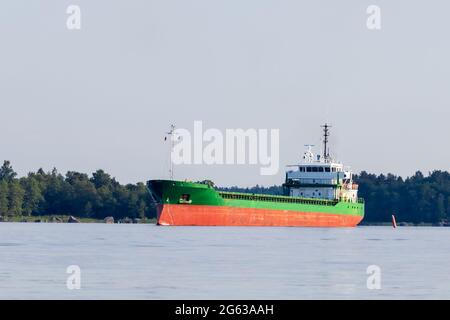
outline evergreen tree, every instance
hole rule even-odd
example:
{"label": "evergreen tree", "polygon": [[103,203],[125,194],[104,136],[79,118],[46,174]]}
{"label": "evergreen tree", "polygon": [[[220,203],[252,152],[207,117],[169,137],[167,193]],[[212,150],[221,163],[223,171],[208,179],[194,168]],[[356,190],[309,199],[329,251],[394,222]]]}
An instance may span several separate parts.
{"label": "evergreen tree", "polygon": [[10,181],[16,177],[17,175],[17,174],[13,169],[10,163],[10,161],[5,160],[3,164],[0,168],[0,181],[3,180]]}
{"label": "evergreen tree", "polygon": [[8,214],[11,216],[18,216],[22,215],[22,209],[24,197],[24,191],[18,180],[14,179],[9,182],[8,203],[9,201],[8,210]]}
{"label": "evergreen tree", "polygon": [[30,176],[27,178],[22,179],[22,186],[24,190],[23,209],[23,214],[29,216],[33,214],[39,214],[40,205],[41,205],[44,199],[40,188],[39,183],[34,177]]}
{"label": "evergreen tree", "polygon": [[8,214],[9,202],[8,197],[9,193],[8,182],[4,180],[0,180],[0,216],[5,216]]}

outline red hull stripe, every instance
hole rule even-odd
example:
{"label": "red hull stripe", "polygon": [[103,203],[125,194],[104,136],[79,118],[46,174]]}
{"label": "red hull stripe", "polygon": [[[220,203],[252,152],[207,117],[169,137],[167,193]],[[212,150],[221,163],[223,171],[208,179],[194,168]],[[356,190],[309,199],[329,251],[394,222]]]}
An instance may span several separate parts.
{"label": "red hull stripe", "polygon": [[301,212],[289,211],[231,207],[222,206],[190,205],[165,204],[158,207],[158,225],[164,225],[187,226],[288,226],[311,227],[354,227],[362,220],[362,216],[331,214],[319,212]]}

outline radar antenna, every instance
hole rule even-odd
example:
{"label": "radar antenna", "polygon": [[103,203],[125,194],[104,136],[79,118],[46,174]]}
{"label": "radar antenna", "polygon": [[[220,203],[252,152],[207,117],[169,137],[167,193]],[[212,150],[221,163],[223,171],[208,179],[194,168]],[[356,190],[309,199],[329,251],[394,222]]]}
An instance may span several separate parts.
{"label": "radar antenna", "polygon": [[330,131],[331,125],[330,125],[326,123],[320,127],[324,128],[323,129],[324,133],[324,145],[323,156],[325,161],[328,162],[329,158],[329,150],[327,147],[328,142],[328,138],[330,135]]}

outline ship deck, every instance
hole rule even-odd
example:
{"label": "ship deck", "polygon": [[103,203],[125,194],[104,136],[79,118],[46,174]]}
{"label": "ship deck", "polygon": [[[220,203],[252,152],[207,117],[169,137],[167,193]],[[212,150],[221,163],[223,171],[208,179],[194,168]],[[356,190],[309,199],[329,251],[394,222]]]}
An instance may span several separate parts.
{"label": "ship deck", "polygon": [[[318,199],[295,197],[275,195],[254,194],[233,192],[218,191],[220,196],[225,199],[241,200],[258,201],[276,202],[291,203],[299,203],[306,204],[323,205],[334,206],[338,203],[345,200],[336,200]],[[358,198],[357,203],[364,203],[364,200],[362,198]]]}

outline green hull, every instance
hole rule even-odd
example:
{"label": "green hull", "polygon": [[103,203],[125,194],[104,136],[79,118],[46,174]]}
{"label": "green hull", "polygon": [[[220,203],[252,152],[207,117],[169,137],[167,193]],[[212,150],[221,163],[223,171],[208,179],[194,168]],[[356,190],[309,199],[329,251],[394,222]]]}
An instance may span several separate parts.
{"label": "green hull", "polygon": [[[247,213],[253,215],[263,214],[266,221],[268,216],[275,222],[271,225],[276,225],[281,218],[276,216],[277,212],[281,214],[292,214],[294,219],[296,214],[301,214],[304,219],[308,219],[309,224],[321,226],[326,215],[343,217],[347,220],[351,219],[352,223],[361,221],[364,215],[364,204],[362,200],[356,202],[337,201],[317,199],[311,199],[283,196],[224,192],[218,191],[208,184],[165,180],[153,180],[148,182],[148,186],[152,192],[153,196],[160,206],[159,218],[164,212],[164,207],[171,208],[172,212],[180,212],[184,215],[182,221],[189,221],[190,214],[193,218],[200,215],[199,211],[205,211],[206,216],[201,219],[212,219],[211,215],[233,215],[233,212],[238,212],[242,215]],[[216,221],[229,221],[222,217],[218,217]],[[191,225],[202,225],[197,220]],[[313,219],[317,216],[318,221],[314,223]],[[247,221],[240,216],[241,221]],[[253,221],[251,216],[248,221]],[[326,222],[328,227],[331,222]],[[202,210],[204,206],[207,210]]]}

